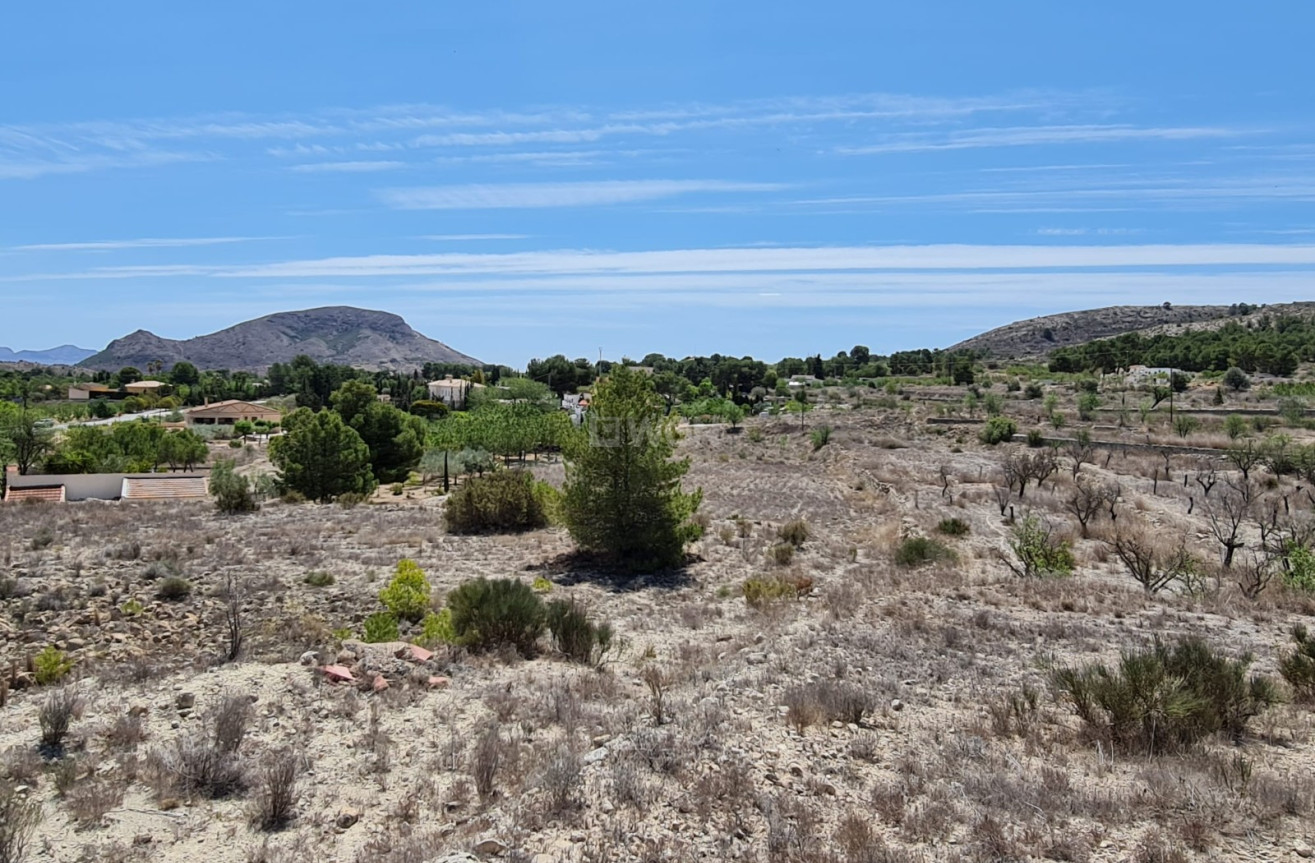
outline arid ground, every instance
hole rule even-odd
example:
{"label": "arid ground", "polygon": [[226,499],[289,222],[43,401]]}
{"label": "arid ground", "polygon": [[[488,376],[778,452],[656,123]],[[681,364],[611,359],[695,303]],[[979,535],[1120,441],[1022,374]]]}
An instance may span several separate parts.
{"label": "arid ground", "polygon": [[[68,861],[340,861],[418,863],[465,857],[544,861],[691,861],[1289,860],[1310,857],[1315,838],[1315,715],[1306,704],[1282,702],[1253,718],[1240,742],[1216,737],[1177,753],[1124,752],[1089,732],[1051,682],[1050,668],[1118,660],[1120,652],[1195,634],[1270,677],[1315,602],[1276,578],[1253,600],[1235,583],[1259,537],[1248,520],[1234,569],[1204,568],[1198,582],[1147,594],[1108,547],[1109,514],[1094,515],[1087,539],[1064,506],[1076,488],[1069,448],[1043,482],[997,502],[1005,457],[1044,451],[1017,443],[983,446],[972,423],[934,425],[935,404],[895,403],[811,412],[806,424],[834,428],[820,447],[796,420],[752,419],[742,430],[695,426],[680,445],[693,462],[686,484],[703,487],[706,528],[684,571],[628,580],[596,571],[577,557],[563,527],[510,536],[452,536],[442,529],[442,497],[422,486],[351,508],[269,501],[255,514],[223,517],[209,503],[24,505],[0,508],[0,654],[12,686],[0,715],[0,773],[44,809],[25,859]],[[440,647],[423,664],[353,640],[401,558],[418,561],[437,596],[474,576],[550,580],[546,598],[574,597],[615,628],[619,643],[600,670],[567,662],[547,647],[533,660]],[[1209,454],[1101,447],[1100,440],[1173,442],[1170,429],[1118,429],[1107,416],[1091,428],[1097,444],[1076,475],[1118,487],[1117,525],[1142,527],[1163,548],[1183,543],[1203,562],[1221,560],[1206,510],[1238,472]],[[238,731],[232,789],[219,799],[178,789],[179,753],[214,736],[217,717],[250,703],[246,732]],[[1010,568],[1010,531],[1031,514],[1072,539],[1076,566],[1072,576],[1022,578]],[[62,752],[40,747],[39,710],[59,687],[31,685],[30,658],[51,643],[76,662],[65,684],[78,703]],[[271,764],[295,767],[293,819],[279,831],[252,824]],[[1292,477],[1276,480],[1254,469],[1264,501],[1310,510]],[[245,643],[238,661],[226,662],[228,590],[238,591]],[[895,552],[908,537],[934,539],[950,554],[901,566]],[[754,577],[797,585],[797,594],[749,604],[742,585]],[[331,683],[318,665],[349,664],[357,683]],[[779,538],[782,527],[802,519],[808,535],[797,547]],[[167,579],[185,579],[191,592],[157,599]],[[558,483],[563,469],[549,458],[533,470]],[[1213,469],[1218,484],[1209,494],[1197,479]],[[953,536],[938,527],[950,518],[967,526]]]}

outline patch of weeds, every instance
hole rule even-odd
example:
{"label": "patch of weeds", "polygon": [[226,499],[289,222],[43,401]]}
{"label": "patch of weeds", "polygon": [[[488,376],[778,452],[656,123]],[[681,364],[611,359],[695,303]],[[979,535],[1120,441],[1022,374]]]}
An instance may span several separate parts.
{"label": "patch of weeds", "polygon": [[925,537],[912,537],[903,541],[896,550],[894,558],[896,563],[903,567],[911,568],[937,562],[954,560],[956,556],[952,550],[936,540]]}

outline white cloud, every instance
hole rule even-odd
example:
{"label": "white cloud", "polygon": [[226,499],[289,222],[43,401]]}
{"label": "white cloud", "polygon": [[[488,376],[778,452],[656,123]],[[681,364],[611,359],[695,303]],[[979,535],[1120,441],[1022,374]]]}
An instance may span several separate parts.
{"label": "white cloud", "polygon": [[463,209],[530,208],[595,206],[668,198],[685,194],[772,191],[785,188],[778,184],[737,182],[710,180],[618,180],[597,182],[472,185],[385,189],[378,194],[387,205],[397,209]]}

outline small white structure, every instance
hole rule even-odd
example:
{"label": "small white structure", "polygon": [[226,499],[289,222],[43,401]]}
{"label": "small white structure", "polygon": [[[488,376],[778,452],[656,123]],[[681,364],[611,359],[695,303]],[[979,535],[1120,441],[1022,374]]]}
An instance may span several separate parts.
{"label": "small white structure", "polygon": [[1158,380],[1169,381],[1173,369],[1160,367],[1148,367],[1141,365],[1131,365],[1124,380],[1129,384],[1136,385]]}

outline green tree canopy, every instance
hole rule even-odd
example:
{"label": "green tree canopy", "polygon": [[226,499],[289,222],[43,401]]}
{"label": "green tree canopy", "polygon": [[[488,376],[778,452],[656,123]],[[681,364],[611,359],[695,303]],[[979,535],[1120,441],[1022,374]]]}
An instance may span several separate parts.
{"label": "green tree canopy", "polygon": [[681,479],[689,469],[689,459],[673,459],[676,436],[675,419],[667,417],[649,376],[618,365],[596,387],[585,426],[567,438],[564,516],[573,538],[583,549],[607,553],[628,570],[644,572],[681,564],[686,543],[697,538],[700,529],[690,521],[703,499],[701,489],[689,494],[682,492]]}
{"label": "green tree canopy", "polygon": [[346,493],[369,494],[377,486],[370,465],[370,452],[360,435],[333,410],[313,414],[307,409],[298,409],[284,420],[289,433],[276,438],[270,442],[270,458],[280,471],[283,484],[310,499],[326,502]]}

